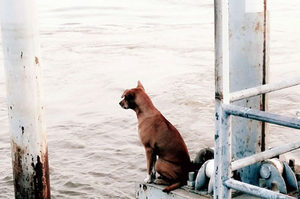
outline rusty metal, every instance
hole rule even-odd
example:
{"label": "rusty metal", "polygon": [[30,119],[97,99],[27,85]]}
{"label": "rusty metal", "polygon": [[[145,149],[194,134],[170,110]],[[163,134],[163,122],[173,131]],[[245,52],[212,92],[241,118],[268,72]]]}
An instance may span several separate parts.
{"label": "rusty metal", "polygon": [[11,0],[9,1],[0,1],[1,27],[4,67],[6,80],[7,102],[8,109],[9,129],[11,136],[11,146],[13,170],[13,178],[15,194],[15,198],[42,199],[50,199],[49,167],[46,134],[44,106],[42,96],[42,86],[41,63],[39,48],[39,33],[37,27],[37,22],[36,1],[25,1]]}

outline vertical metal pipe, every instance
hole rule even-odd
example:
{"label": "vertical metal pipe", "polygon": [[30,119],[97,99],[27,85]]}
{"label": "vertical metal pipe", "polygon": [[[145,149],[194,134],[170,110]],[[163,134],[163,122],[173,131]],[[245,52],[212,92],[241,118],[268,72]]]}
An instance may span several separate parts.
{"label": "vertical metal pipe", "polygon": [[230,188],[229,188],[222,183],[232,177],[231,166],[231,153],[232,155],[231,148],[231,139],[230,120],[231,116],[224,111],[223,111],[221,119],[221,123],[222,133],[221,137],[222,141],[222,151],[221,155],[222,155],[221,162],[222,168],[221,166],[221,171],[222,191],[222,197],[218,197],[221,198],[227,199],[231,198],[231,192]]}
{"label": "vertical metal pipe", "polygon": [[36,1],[32,0],[25,0],[21,1],[15,0],[1,0],[0,3],[3,54],[5,71],[7,97],[8,115],[11,137],[11,143],[14,185],[15,191],[15,198],[42,198],[46,199],[50,198],[50,188],[48,162],[48,155],[45,124],[44,107],[42,96],[42,81],[39,37],[36,7]]}
{"label": "vertical metal pipe", "polygon": [[230,156],[230,150],[227,150],[226,146],[222,145],[224,141],[224,131],[227,127],[224,130],[224,116],[225,118],[226,125],[230,125],[227,122],[228,117],[226,113],[222,111],[222,103],[229,104],[229,57],[228,34],[228,0],[214,0],[215,16],[215,113],[215,123],[215,141],[214,145],[215,149],[214,160],[214,198],[223,198],[224,195],[228,197],[230,196],[230,190],[223,185],[223,181],[222,177],[227,176],[228,171],[228,167],[223,165],[223,157],[224,153]]}
{"label": "vertical metal pipe", "polygon": [[215,125],[214,148],[214,199],[217,199],[221,194],[222,181],[221,180],[221,172],[219,168],[221,160],[221,124],[220,120],[222,113],[223,90],[223,86],[222,55],[222,36],[221,32],[222,28],[222,0],[214,0],[214,9],[215,17],[214,15],[215,21],[215,48],[214,46],[215,52]]}
{"label": "vertical metal pipe", "polygon": [[222,153],[221,140],[222,131],[221,128],[222,108],[220,101],[221,100],[216,99],[216,104],[215,123],[215,127],[214,146],[214,178],[213,176],[214,182],[214,191],[213,189],[214,195],[214,199],[221,198],[222,193],[222,189],[221,172],[221,167],[222,169],[221,162]]}
{"label": "vertical metal pipe", "polygon": [[222,26],[221,34],[222,40],[222,55],[221,59],[222,59],[223,83],[223,103],[225,104],[229,104],[230,102],[230,95],[229,97],[230,89],[230,83],[229,76],[230,78],[229,54],[229,26],[229,18],[228,20],[229,14],[229,8],[228,1],[230,0],[222,0],[222,12],[221,10],[222,16],[221,20]]}
{"label": "vertical metal pipe", "polygon": [[[268,4],[268,0],[264,0],[264,42],[263,53],[264,51],[263,58],[263,80],[262,84],[268,84],[269,82],[269,61],[270,61],[269,57],[270,47],[269,43],[270,39],[270,30],[269,15],[269,11],[267,6]],[[270,147],[268,147],[269,139],[269,126],[268,124],[263,122],[262,124],[262,128],[261,151],[264,151]],[[262,105],[261,110],[266,111],[268,111],[268,105],[269,97],[266,93],[262,95]]]}

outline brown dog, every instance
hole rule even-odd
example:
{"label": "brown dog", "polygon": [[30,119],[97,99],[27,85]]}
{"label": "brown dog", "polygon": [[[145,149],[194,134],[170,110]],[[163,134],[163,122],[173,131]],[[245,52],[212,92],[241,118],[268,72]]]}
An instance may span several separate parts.
{"label": "brown dog", "polygon": [[[157,184],[170,185],[162,191],[168,192],[187,183],[187,174],[191,163],[187,148],[182,137],[178,131],[154,106],[148,95],[146,94],[143,86],[139,80],[137,88],[125,90],[122,96],[123,100],[118,104],[125,109],[132,109],[136,112],[138,121],[138,131],[140,139],[145,148],[147,160],[147,177],[144,181],[149,183],[154,181]],[[160,177],[155,180],[155,172],[159,172]]]}

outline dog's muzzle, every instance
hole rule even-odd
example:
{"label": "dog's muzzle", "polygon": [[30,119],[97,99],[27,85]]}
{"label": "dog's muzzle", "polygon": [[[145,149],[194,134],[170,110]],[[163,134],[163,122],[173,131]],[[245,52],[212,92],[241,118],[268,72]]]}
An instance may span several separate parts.
{"label": "dog's muzzle", "polygon": [[121,100],[119,104],[122,108],[127,109],[128,109],[128,107],[124,101],[123,99],[122,102]]}

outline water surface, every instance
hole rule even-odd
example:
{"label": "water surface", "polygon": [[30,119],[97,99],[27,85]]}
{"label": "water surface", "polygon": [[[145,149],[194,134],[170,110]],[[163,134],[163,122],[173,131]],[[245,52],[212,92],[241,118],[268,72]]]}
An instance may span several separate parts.
{"label": "water surface", "polygon": [[[134,182],[145,178],[146,168],[144,150],[138,139],[136,117],[133,111],[125,111],[118,106],[123,89],[135,87],[138,80],[140,80],[156,106],[179,130],[185,140],[192,159],[201,148],[213,146],[214,122],[214,51],[213,1],[198,1],[194,0],[176,1],[165,0],[143,1],[138,0],[118,1],[91,0],[87,1],[71,0],[61,1],[38,1],[40,35],[46,111],[52,198],[134,198]],[[300,12],[299,14],[300,2],[293,0],[282,3],[278,0],[272,0],[271,19],[271,43],[270,82],[300,74],[299,64],[300,60]],[[0,151],[0,198],[13,198],[13,187],[10,148],[10,136],[8,131],[6,97],[3,74],[3,63],[1,60],[0,85]],[[277,92],[270,95],[270,112],[296,117],[295,113],[299,110],[299,87]],[[270,126],[270,146],[276,146],[292,141],[299,137],[299,132],[288,129]],[[293,157],[299,157],[299,152],[291,155]]]}

